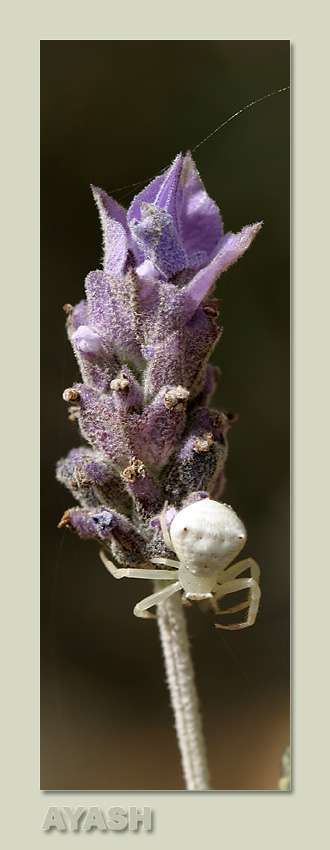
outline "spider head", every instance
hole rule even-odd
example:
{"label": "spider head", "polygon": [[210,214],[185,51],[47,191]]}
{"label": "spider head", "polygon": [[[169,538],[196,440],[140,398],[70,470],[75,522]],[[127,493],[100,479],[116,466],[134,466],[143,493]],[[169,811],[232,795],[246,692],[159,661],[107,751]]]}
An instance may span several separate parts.
{"label": "spider head", "polygon": [[211,575],[228,566],[244,546],[247,538],[246,530],[241,520],[230,506],[206,498],[188,506],[177,513],[172,522],[170,529],[170,536],[173,547],[181,563],[191,572],[197,575]]}

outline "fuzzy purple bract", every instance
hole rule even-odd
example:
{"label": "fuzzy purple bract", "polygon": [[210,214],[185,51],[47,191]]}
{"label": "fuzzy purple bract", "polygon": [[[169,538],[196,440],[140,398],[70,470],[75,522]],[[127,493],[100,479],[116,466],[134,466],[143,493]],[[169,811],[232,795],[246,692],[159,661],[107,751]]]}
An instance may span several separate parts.
{"label": "fuzzy purple bract", "polygon": [[158,555],[167,553],[158,518],[166,502],[168,524],[179,509],[193,501],[210,496],[215,499],[220,495],[224,484],[224,466],[227,454],[227,431],[232,422],[230,414],[208,407],[220,370],[207,363],[223,329],[216,324],[220,300],[210,296],[220,275],[246,251],[262,223],[244,227],[239,233],[224,233],[220,212],[207,193],[189,151],[184,157],[180,153],[166,172],[157,177],[135,197],[127,211],[102,190],[92,187],[102,226],[104,251],[103,268],[89,273],[85,283],[86,298],[75,306],[65,305],[68,335],[80,368],[82,381],[65,390],[63,396],[69,404],[70,418],[77,421],[84,444],[73,450],[57,464],[57,479],[69,488],[80,506],[67,509],[60,523],[69,527],[84,538],[94,538],[111,551],[114,558],[121,564],[141,564]]}

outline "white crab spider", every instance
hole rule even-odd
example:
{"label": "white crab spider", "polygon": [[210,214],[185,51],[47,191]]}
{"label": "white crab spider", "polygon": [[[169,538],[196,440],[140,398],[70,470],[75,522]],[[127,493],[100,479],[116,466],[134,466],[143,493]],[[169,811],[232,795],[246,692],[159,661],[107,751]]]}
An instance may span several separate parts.
{"label": "white crab spider", "polygon": [[[182,509],[175,516],[168,531],[165,518],[166,505],[160,518],[163,536],[167,546],[177,555],[178,560],[163,558],[151,558],[152,564],[167,565],[172,568],[159,570],[132,568],[118,568],[108,560],[103,549],[100,554],[102,561],[113,576],[119,579],[125,577],[152,579],[156,581],[163,580],[169,582],[162,590],[155,592],[138,603],[134,609],[134,614],[139,617],[153,617],[148,609],[162,602],[178,591],[183,590],[183,601],[209,599],[213,609],[217,614],[232,613],[247,608],[247,617],[243,622],[228,624],[215,623],[217,628],[238,629],[252,625],[256,618],[261,592],[258,584],[260,572],[259,566],[253,559],[248,558],[229,566],[245,544],[247,537],[245,527],[232,508],[226,504],[205,498]],[[240,590],[248,590],[248,600],[222,611],[218,607],[218,602],[226,595]],[[243,578],[237,577],[248,570],[251,576]]]}

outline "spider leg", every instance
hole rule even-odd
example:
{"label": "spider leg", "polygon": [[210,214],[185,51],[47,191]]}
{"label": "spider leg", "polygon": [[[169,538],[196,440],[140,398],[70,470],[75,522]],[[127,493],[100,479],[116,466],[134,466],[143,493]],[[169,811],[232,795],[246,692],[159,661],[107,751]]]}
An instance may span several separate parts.
{"label": "spider leg", "polygon": [[[213,610],[217,614],[224,614],[233,613],[244,609],[249,607],[250,603],[249,599],[246,601],[238,604],[229,608],[223,609],[220,608],[217,603],[217,598],[215,598],[212,603]],[[221,599],[223,598],[223,594],[220,598]]]}
{"label": "spider leg", "polygon": [[225,569],[220,578],[220,582],[222,585],[222,578],[226,583],[228,580],[228,578],[233,579],[249,568],[251,577],[258,583],[260,575],[260,569],[258,565],[254,559],[250,558],[247,558]]}
{"label": "spider leg", "polygon": [[161,580],[173,580],[173,570],[158,570],[134,568],[117,568],[107,557],[103,549],[100,552],[100,556],[103,563],[109,571],[115,578],[120,579],[124,577],[131,577],[144,579]]}
{"label": "spider leg", "polygon": [[172,551],[174,551],[172,543],[169,532],[167,528],[166,519],[166,513],[168,506],[168,501],[166,501],[159,517],[161,529],[166,546]]}
{"label": "spider leg", "polygon": [[149,608],[159,604],[181,589],[181,583],[177,581],[168,585],[160,591],[157,591],[144,599],[135,605],[133,612],[137,617],[150,618],[154,618],[158,616],[155,614],[151,614],[148,610]]}
{"label": "spider leg", "polygon": [[248,602],[220,612],[226,614],[236,610],[240,610],[244,607],[248,607],[248,612],[246,620],[240,623],[226,624],[216,623],[216,628],[222,628],[231,630],[235,630],[247,627],[253,624],[256,618],[261,594],[260,588],[256,580],[252,578],[235,579],[224,584],[215,595],[213,606],[216,606],[215,611],[219,613],[217,609],[217,600],[230,593],[245,589],[249,589],[249,597]]}
{"label": "spider leg", "polygon": [[151,563],[158,564],[164,564],[164,565],[168,564],[176,568],[177,569],[179,569],[179,561],[176,561],[172,559],[164,558],[159,558],[155,557],[157,558],[152,558],[150,559]]}
{"label": "spider leg", "polygon": [[[220,577],[219,582],[220,587],[228,583],[228,578],[233,579],[235,578],[243,572],[248,569],[250,570],[251,577],[258,583],[260,575],[260,569],[257,563],[252,558],[248,558],[240,561],[226,569],[224,571]],[[222,598],[222,594],[216,594],[216,597],[214,601],[214,610],[218,613],[233,613],[242,609],[249,607],[250,603],[250,598],[245,602],[240,603],[240,604],[227,609],[225,612],[220,609],[217,604],[217,598]]]}

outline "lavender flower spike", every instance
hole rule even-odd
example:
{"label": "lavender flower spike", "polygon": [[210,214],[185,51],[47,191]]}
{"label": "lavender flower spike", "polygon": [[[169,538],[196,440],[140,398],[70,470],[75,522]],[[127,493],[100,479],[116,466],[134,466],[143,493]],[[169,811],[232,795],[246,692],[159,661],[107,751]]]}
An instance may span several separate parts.
{"label": "lavender flower spike", "polygon": [[[247,250],[263,222],[244,227],[239,233],[225,233],[219,210],[207,193],[189,151],[184,157],[180,152],[165,173],[157,177],[133,199],[128,212],[99,188],[92,187],[103,233],[103,267],[88,274],[85,286],[86,298],[73,308],[66,304],[68,334],[83,380],[64,391],[63,397],[70,405],[68,414],[78,422],[84,444],[59,461],[56,478],[66,485],[80,506],[69,507],[60,522],[82,537],[94,538],[122,567],[108,567],[118,577],[131,574],[132,569],[155,572],[153,559],[169,557],[170,523],[185,506],[220,495],[225,481],[224,467],[228,449],[227,438],[233,419],[229,413],[207,407],[220,372],[207,363],[223,329],[217,324],[219,300],[210,296],[220,275]],[[173,705],[188,789],[201,790],[209,787],[196,697],[190,692],[194,743],[182,741],[182,729],[187,727],[186,696],[176,681],[179,704]],[[182,669],[194,688],[181,604],[163,600],[161,589],[157,595],[159,621],[167,666],[176,669],[179,658],[173,659],[169,630],[179,628],[186,656]],[[194,764],[190,751],[197,753]]]}

